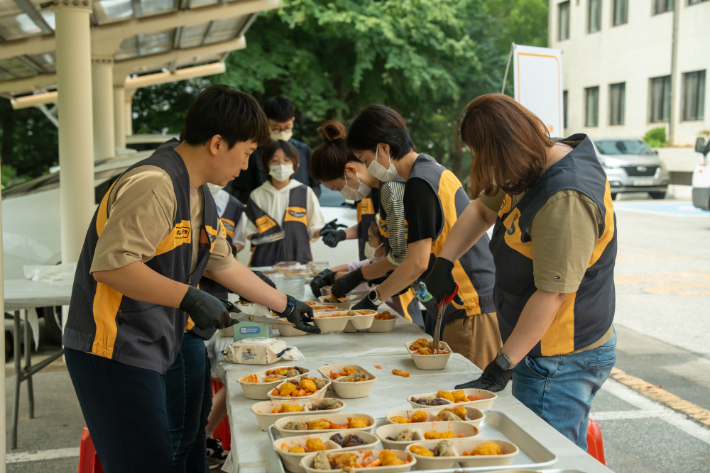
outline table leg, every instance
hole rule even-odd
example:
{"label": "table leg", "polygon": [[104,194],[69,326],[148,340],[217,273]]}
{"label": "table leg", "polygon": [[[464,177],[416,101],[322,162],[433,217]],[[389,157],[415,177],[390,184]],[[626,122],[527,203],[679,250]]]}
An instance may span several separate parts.
{"label": "table leg", "polygon": [[13,407],[11,431],[11,449],[17,449],[17,440],[18,420],[21,379],[20,352],[20,338],[19,334],[20,330],[19,319],[19,311],[13,311],[13,331],[14,329],[13,340],[14,344],[13,351],[15,370],[15,387]]}
{"label": "table leg", "polygon": [[33,384],[31,368],[31,348],[32,344],[31,329],[29,322],[29,314],[27,309],[25,309],[24,341],[25,367],[24,371],[27,384],[28,395],[29,417],[30,419],[34,418],[34,405]]}

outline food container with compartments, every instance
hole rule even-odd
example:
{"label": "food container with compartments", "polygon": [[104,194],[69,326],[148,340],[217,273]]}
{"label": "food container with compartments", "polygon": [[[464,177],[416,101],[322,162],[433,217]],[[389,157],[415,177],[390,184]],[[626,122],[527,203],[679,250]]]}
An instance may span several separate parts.
{"label": "food container with compartments", "polygon": [[[427,413],[428,417],[426,422],[435,422],[443,420],[438,417],[438,415],[442,410],[451,409],[459,406],[450,404],[446,406],[440,406],[425,408],[392,411],[386,414],[387,421],[391,423],[397,423],[391,419],[397,417],[411,418],[414,412],[421,411]],[[459,422],[470,424],[478,427],[485,418],[485,413],[478,409],[470,406],[461,406],[467,410],[466,417],[471,420],[462,420]],[[415,425],[418,423],[414,422],[406,425]]]}
{"label": "food container with compartments", "polygon": [[[491,467],[509,465],[513,463],[514,457],[520,453],[519,448],[514,444],[508,441],[503,440],[489,439],[447,439],[451,445],[455,456],[438,457],[418,455],[412,452],[414,447],[419,446],[432,450],[441,440],[431,440],[413,443],[406,447],[406,451],[411,454],[417,459],[419,470],[435,470],[452,468],[456,462],[463,468],[470,468]],[[501,447],[501,454],[495,455],[464,455],[464,452],[470,452],[479,445],[488,442],[496,444]]]}
{"label": "food container with compartments", "polygon": [[[448,407],[458,406],[458,405],[475,407],[482,410],[489,409],[492,407],[494,401],[498,396],[494,393],[489,391],[478,389],[463,389],[465,396],[476,396],[481,398],[480,400],[468,401],[456,403],[453,403],[445,399],[446,403],[441,406]],[[414,399],[427,398],[438,398],[438,392],[433,392],[410,396],[406,399],[415,409],[433,407],[433,406],[418,404],[412,400]],[[446,391],[450,392],[453,390],[448,390]]]}
{"label": "food container with compartments", "polygon": [[[325,412],[321,412],[307,415],[282,417],[275,422],[273,426],[279,433],[283,437],[291,437],[309,434],[323,433],[341,431],[345,431],[348,433],[357,433],[361,432],[370,433],[375,425],[375,421],[373,417],[369,415],[360,413],[348,414],[329,414]],[[284,429],[289,422],[294,422],[299,423],[303,422],[308,423],[316,420],[323,419],[337,425],[345,425],[349,423],[348,417],[353,418],[364,417],[369,426],[354,428],[338,428],[326,429],[304,430],[298,430]]]}
{"label": "food container with compartments", "polygon": [[[262,430],[266,431],[278,419],[291,416],[315,414],[321,412],[331,414],[336,414],[341,412],[345,406],[345,402],[341,400],[328,398],[319,398],[303,400],[299,398],[293,398],[293,400],[274,400],[255,403],[251,408],[252,413],[256,416],[258,422]],[[273,409],[279,409],[283,405],[299,405],[304,411],[279,412],[273,413]],[[310,407],[323,404],[324,402],[331,403],[335,403],[339,405],[337,408],[324,410],[309,410]]]}
{"label": "food container with compartments", "polygon": [[[475,438],[479,436],[480,432],[478,428],[472,425],[461,422],[440,422],[427,422],[407,424],[390,424],[381,426],[376,429],[375,434],[379,439],[384,447],[388,449],[403,450],[409,445],[413,443],[421,442],[426,440],[425,434],[432,431],[443,432],[452,431],[456,438]],[[413,435],[411,440],[396,440],[399,434],[405,430],[411,431]]]}
{"label": "food container with compartments", "polygon": [[[269,399],[268,393],[276,387],[286,381],[298,378],[303,375],[310,373],[310,369],[293,366],[289,366],[285,367],[272,368],[268,370],[264,370],[253,374],[241,377],[238,381],[245,395],[248,399],[261,400]],[[297,369],[302,372],[298,376],[290,377],[283,377],[275,381],[266,382],[267,372],[284,368],[292,368]],[[245,380],[255,375],[258,382],[250,382]]]}
{"label": "food container with compartments", "polygon": [[[349,399],[367,397],[370,393],[377,377],[365,369],[358,365],[327,365],[317,369],[321,376],[331,381],[333,389],[338,397]],[[363,372],[369,379],[365,381],[351,382],[340,381],[330,377],[330,373],[340,373],[345,367],[351,368],[357,371]]]}

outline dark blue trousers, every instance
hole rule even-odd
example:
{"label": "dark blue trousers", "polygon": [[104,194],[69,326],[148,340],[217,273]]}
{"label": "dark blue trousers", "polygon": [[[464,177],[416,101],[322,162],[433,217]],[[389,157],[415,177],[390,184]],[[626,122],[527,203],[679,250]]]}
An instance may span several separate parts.
{"label": "dark blue trousers", "polygon": [[130,366],[102,357],[66,348],[65,353],[66,364],[104,473],[173,473],[173,446],[169,433],[166,406],[166,390],[163,376],[154,371]]}

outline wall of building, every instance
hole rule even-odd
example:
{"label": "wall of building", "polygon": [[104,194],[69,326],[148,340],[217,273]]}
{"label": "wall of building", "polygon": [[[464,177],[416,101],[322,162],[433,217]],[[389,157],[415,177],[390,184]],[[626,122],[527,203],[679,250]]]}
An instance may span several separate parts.
{"label": "wall of building", "polygon": [[[650,129],[668,124],[650,122],[650,101],[649,97],[650,79],[671,74],[671,56],[673,11],[653,15],[653,0],[629,0],[628,23],[613,27],[613,0],[602,0],[601,31],[587,33],[588,0],[570,0],[570,38],[559,42],[558,9],[559,0],[549,0],[548,45],[563,50],[563,82],[568,98],[568,118],[565,133],[581,132],[600,137],[642,136]],[[676,124],[675,145],[692,145],[699,132],[710,128],[710,1],[688,6],[687,0],[676,0],[681,2],[679,16],[678,79],[674,85],[676,92],[674,120]],[[706,70],[704,121],[682,122],[682,73]],[[625,82],[625,125],[610,126],[610,84]],[[585,88],[599,85],[599,126],[585,128]]]}

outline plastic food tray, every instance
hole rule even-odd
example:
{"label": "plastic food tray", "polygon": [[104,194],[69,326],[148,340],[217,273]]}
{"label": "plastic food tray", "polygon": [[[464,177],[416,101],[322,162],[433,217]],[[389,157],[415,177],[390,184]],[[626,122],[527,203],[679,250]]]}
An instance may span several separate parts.
{"label": "plastic food tray", "polygon": [[[492,467],[465,468],[465,472],[488,472],[517,469],[530,469],[539,470],[555,464],[558,460],[557,456],[501,411],[493,410],[484,411],[486,416],[479,428],[481,432],[479,439],[498,439],[510,441],[519,447],[520,452],[515,458],[512,465]],[[271,443],[283,437],[272,425],[268,430]],[[462,470],[456,463],[452,469],[426,470],[430,473],[451,473]],[[287,473],[278,455],[274,452],[275,460],[278,464],[278,473]],[[375,421],[375,428],[389,424],[385,417],[377,417]],[[545,473],[582,473],[575,470],[545,470]],[[381,443],[374,448],[380,449]]]}

